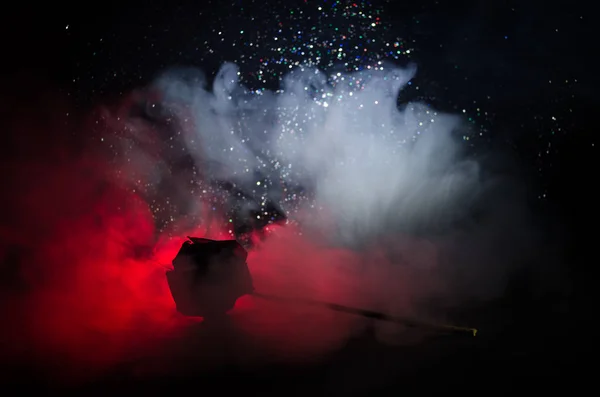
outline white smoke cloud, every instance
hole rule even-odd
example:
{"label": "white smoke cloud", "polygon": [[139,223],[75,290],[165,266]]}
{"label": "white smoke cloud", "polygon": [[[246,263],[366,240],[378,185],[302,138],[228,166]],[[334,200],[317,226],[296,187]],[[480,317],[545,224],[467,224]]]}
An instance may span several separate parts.
{"label": "white smoke cloud", "polygon": [[[459,117],[437,111],[423,103],[397,104],[398,94],[414,76],[416,69],[384,64],[358,72],[329,74],[313,68],[299,67],[286,74],[278,91],[252,91],[240,84],[238,68],[232,64],[224,64],[210,88],[202,72],[192,69],[167,71],[153,85],[162,94],[160,106],[187,133],[177,134],[205,177],[234,183],[246,196],[263,203],[266,196],[278,202],[291,220],[300,225],[301,238],[289,231],[267,241],[252,254],[248,264],[260,291],[326,300],[403,316],[417,313],[423,305],[435,301],[445,307],[457,306],[474,299],[496,298],[504,292],[512,274],[530,262],[537,248],[523,190],[516,178],[495,173],[483,162],[466,156],[464,142],[456,138],[464,126]],[[287,308],[279,314],[282,324],[299,324],[303,320]],[[334,323],[341,321],[336,317],[331,325],[339,338],[347,337]],[[354,252],[349,256],[336,253],[340,244]],[[254,322],[272,317],[253,315]],[[391,329],[381,327],[380,332],[389,334]],[[166,146],[177,147],[170,138]],[[324,341],[319,335],[313,341]]]}
{"label": "white smoke cloud", "polygon": [[[218,73],[211,90],[206,89],[206,81],[202,76],[190,84],[179,72],[166,73],[156,84],[165,94],[165,103],[180,115],[182,108],[193,115],[196,132],[188,138],[188,146],[199,162],[211,161],[225,165],[218,177],[233,180],[251,190],[260,192],[255,180],[257,173],[295,185],[309,186],[314,192],[313,208],[325,208],[345,240],[372,235],[392,226],[409,227],[418,224],[447,223],[464,215],[479,189],[479,168],[476,162],[461,158],[461,147],[452,136],[461,123],[457,117],[439,113],[420,103],[410,103],[402,111],[396,106],[399,92],[415,74],[415,68],[404,69],[389,65],[354,73],[328,75],[316,69],[300,67],[284,77],[280,91],[252,93],[239,83],[237,66],[226,63]],[[311,217],[312,226],[319,217]]]}

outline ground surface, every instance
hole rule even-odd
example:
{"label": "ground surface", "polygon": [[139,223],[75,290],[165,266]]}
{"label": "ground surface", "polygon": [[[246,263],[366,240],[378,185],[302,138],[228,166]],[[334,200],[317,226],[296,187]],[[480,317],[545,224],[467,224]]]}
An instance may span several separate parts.
{"label": "ground surface", "polygon": [[[476,338],[458,336],[436,336],[414,345],[395,347],[378,343],[369,331],[349,341],[345,347],[311,363],[290,365],[263,359],[269,353],[249,350],[252,341],[230,321],[190,325],[183,333],[160,343],[143,359],[121,364],[102,377],[74,387],[57,388],[32,376],[20,379],[19,394],[30,389],[45,389],[45,394],[110,396],[121,395],[140,395],[149,396],[211,393],[274,396],[312,395],[317,396],[378,396],[397,395],[401,392],[416,395],[447,393],[478,395],[496,392],[539,392],[569,390],[578,385],[585,352],[581,348],[584,335],[577,336],[575,327],[563,313],[540,310],[534,315],[527,314],[526,307],[509,306],[506,302],[470,315],[477,320],[481,331]],[[252,357],[261,357],[260,365],[252,365]],[[246,358],[238,353],[244,349]]]}

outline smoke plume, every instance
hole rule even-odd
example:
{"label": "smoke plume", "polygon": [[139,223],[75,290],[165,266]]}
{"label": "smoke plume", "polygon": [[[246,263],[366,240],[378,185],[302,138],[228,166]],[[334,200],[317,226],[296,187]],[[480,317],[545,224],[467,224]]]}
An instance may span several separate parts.
{"label": "smoke plume", "polygon": [[[278,91],[250,91],[239,82],[237,66],[226,63],[210,86],[200,70],[169,70],[154,83],[114,106],[102,106],[82,122],[63,123],[69,108],[46,111],[51,120],[30,121],[25,111],[13,112],[11,155],[5,158],[4,187],[13,194],[5,198],[2,253],[6,281],[2,312],[14,320],[14,332],[9,331],[5,350],[13,357],[33,358],[44,365],[60,362],[55,371],[64,371],[65,365],[102,368],[169,346],[181,354],[193,354],[201,358],[229,355],[250,364],[267,359],[312,359],[337,348],[369,325],[364,320],[319,309],[242,298],[231,314],[231,324],[238,346],[234,352],[199,335],[191,336],[179,349],[165,342],[190,331],[183,327],[190,322],[177,315],[163,274],[186,235],[231,239],[233,232],[226,210],[227,194],[240,198],[254,218],[266,217],[268,236],[252,247],[248,262],[258,291],[290,297],[316,299],[404,316],[434,317],[434,312],[501,296],[512,273],[526,265],[536,248],[522,187],[514,176],[491,172],[489,157],[470,158],[460,137],[464,127],[459,117],[438,112],[424,103],[397,104],[398,93],[417,71],[384,64],[349,74],[324,72],[307,66],[290,71]],[[403,329],[378,324],[376,329],[383,342],[403,342]],[[286,223],[271,221],[265,205],[270,201],[288,216]],[[235,188],[224,193],[223,183]],[[43,99],[39,108],[49,108]]]}
{"label": "smoke plume", "polygon": [[[459,282],[472,278],[473,285],[459,290],[465,295],[474,294],[489,298],[500,292],[504,286],[499,280],[510,274],[512,263],[527,261],[527,250],[533,243],[523,187],[514,175],[492,171],[507,160],[468,156],[462,136],[467,131],[459,117],[439,112],[422,103],[397,104],[398,94],[414,75],[417,69],[384,64],[360,72],[327,74],[315,68],[299,67],[286,75],[278,92],[251,92],[238,81],[238,68],[231,63],[220,69],[210,89],[201,71],[173,70],[159,78],[155,86],[162,95],[160,106],[183,125],[192,125],[182,140],[197,164],[215,163],[223,165],[217,173],[206,177],[231,180],[260,201],[272,196],[283,207],[290,219],[301,226],[306,239],[318,240],[318,245],[343,246],[362,252],[377,246],[392,258],[393,266],[428,272],[427,279],[457,277]],[[454,255],[456,251],[464,253],[457,263],[436,257]],[[419,252],[428,258],[411,263],[412,252]],[[418,236],[423,243],[401,243]]]}

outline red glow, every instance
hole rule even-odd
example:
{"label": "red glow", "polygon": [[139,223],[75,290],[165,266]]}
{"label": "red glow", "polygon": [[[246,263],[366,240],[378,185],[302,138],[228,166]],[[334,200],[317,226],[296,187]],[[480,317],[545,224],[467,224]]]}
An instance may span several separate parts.
{"label": "red glow", "polygon": [[[84,362],[98,368],[122,358],[142,345],[151,337],[169,332],[178,321],[164,277],[164,267],[152,257],[152,251],[144,252],[141,248],[152,244],[153,232],[152,219],[146,205],[138,197],[115,186],[108,186],[100,192],[95,189],[98,179],[94,172],[101,166],[85,161],[73,166],[28,167],[27,171],[36,173],[40,178],[23,180],[17,219],[23,223],[13,233],[13,237],[24,245],[26,253],[20,269],[26,289],[11,297],[19,304],[18,308],[25,313],[23,340],[19,347],[34,352],[37,358],[63,364]],[[161,258],[171,256],[168,245],[160,254]]]}
{"label": "red glow", "polygon": [[[186,235],[171,240],[166,236],[156,236],[149,206],[130,188],[114,177],[120,171],[129,171],[105,153],[97,142],[89,143],[83,129],[71,130],[58,120],[48,125],[15,116],[15,138],[11,141],[13,153],[3,159],[2,187],[7,195],[2,201],[3,217],[0,248],[5,283],[0,291],[2,300],[0,312],[13,322],[1,332],[4,340],[0,354],[6,359],[10,357],[36,363],[55,375],[84,376],[91,375],[117,362],[130,360],[157,340],[169,335],[188,320],[177,314],[164,274]],[[204,224],[202,229],[189,231],[192,235],[203,236],[207,230]],[[209,237],[225,237],[222,231],[215,233]],[[119,121],[116,116],[108,125],[114,126]],[[155,150],[149,150],[156,155],[161,155]]]}

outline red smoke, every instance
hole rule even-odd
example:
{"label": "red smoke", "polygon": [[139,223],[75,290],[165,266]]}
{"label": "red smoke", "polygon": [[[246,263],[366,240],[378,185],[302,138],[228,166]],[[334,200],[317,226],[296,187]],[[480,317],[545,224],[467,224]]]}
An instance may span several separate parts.
{"label": "red smoke", "polygon": [[[105,181],[109,164],[92,154],[54,163],[27,158],[14,159],[12,179],[10,218],[12,222],[3,229],[3,271],[14,274],[10,284],[5,286],[3,314],[14,319],[12,335],[8,335],[8,351],[13,357],[34,361],[56,375],[75,375],[77,367],[87,374],[94,370],[104,370],[119,362],[132,360],[171,334],[188,321],[177,314],[165,277],[165,271],[181,245],[186,235],[177,238],[159,237],[155,240],[152,217],[147,204],[133,193],[122,187]],[[276,349],[287,346],[287,353],[307,353],[306,349],[330,344],[326,336],[339,333],[328,324],[329,332],[321,330],[316,335],[314,310],[283,308],[279,305],[242,298],[231,315],[244,332],[255,337],[264,346]],[[305,241],[292,239],[297,246],[286,248],[281,244],[251,254],[250,269],[257,274],[258,287],[278,285],[276,278],[312,285],[321,293],[327,290],[328,279],[302,280],[280,276],[270,268],[286,260],[286,255],[300,249],[308,253],[312,250]],[[349,254],[333,252],[313,259],[311,270],[332,260],[336,262]],[[291,285],[283,284],[284,289],[270,292],[295,292]],[[202,237],[203,230],[190,233]],[[326,318],[332,319],[334,315],[324,311]],[[315,298],[329,298],[319,293]],[[19,256],[9,255],[16,249]]]}
{"label": "red smoke", "polygon": [[0,255],[3,275],[1,314],[7,320],[2,329],[2,347],[0,355],[38,366],[54,374],[78,375],[78,368],[85,375],[134,356],[150,343],[174,330],[183,319],[178,316],[165,280],[165,269],[179,247],[177,241],[165,243],[163,237],[158,253],[152,216],[147,204],[131,190],[114,182],[115,169],[110,157],[100,153],[90,138],[94,130],[78,127],[66,107],[56,106],[55,97],[41,97],[39,103],[15,101],[10,118],[6,120],[8,132],[5,142],[1,178],[3,189]]}
{"label": "red smoke", "polygon": [[[117,186],[103,183],[103,163],[97,160],[81,159],[73,162],[29,163],[16,167],[13,176],[18,182],[12,191],[10,214],[12,226],[4,231],[4,270],[14,274],[11,284],[6,286],[7,308],[22,319],[17,336],[19,342],[11,344],[16,354],[32,353],[30,359],[47,361],[61,365],[83,361],[94,366],[110,362],[151,335],[163,333],[173,326],[173,304],[164,281],[164,267],[151,260],[153,236],[152,220],[147,205],[134,195]],[[18,257],[6,257],[11,251],[18,250]]]}

